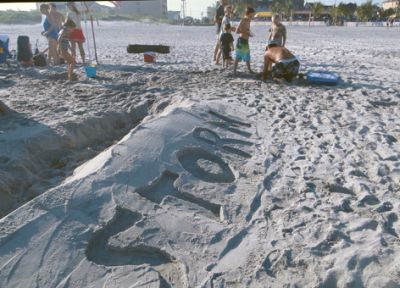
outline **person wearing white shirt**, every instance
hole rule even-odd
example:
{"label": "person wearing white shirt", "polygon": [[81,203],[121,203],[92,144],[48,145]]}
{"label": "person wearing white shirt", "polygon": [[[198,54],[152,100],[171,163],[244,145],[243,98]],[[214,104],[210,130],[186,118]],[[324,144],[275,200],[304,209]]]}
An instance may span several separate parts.
{"label": "person wearing white shirt", "polygon": [[78,45],[80,52],[82,63],[85,64],[85,52],[83,46],[84,41],[85,43],[85,39],[81,26],[81,12],[78,10],[73,1],[71,1],[67,2],[68,11],[67,14],[67,18],[74,22],[76,26],[76,27],[71,33],[69,37],[71,42],[72,51],[72,55],[76,60],[76,45]]}
{"label": "person wearing white shirt", "polygon": [[[232,26],[231,23],[231,17],[233,16],[232,7],[229,5],[228,5],[224,7],[224,16],[221,23],[221,28],[222,26],[219,36],[220,37],[224,32],[223,26],[224,28],[226,24],[231,25],[231,28],[231,31],[234,32],[236,31],[236,28]],[[220,46],[216,56],[216,62],[217,66],[219,64],[222,52],[222,51]]]}

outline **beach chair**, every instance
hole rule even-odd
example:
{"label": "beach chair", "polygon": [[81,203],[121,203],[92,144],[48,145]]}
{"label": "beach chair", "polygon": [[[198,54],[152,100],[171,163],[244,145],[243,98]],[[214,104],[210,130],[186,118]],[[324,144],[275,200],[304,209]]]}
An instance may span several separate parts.
{"label": "beach chair", "polygon": [[9,56],[9,37],[5,35],[0,35],[0,64],[6,64],[9,66],[10,66],[7,60]]}

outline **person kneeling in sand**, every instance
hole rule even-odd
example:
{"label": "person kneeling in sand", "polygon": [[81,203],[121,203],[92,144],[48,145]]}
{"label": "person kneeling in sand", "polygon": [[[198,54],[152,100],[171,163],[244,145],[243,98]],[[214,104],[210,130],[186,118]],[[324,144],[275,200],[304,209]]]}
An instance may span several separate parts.
{"label": "person kneeling in sand", "polygon": [[62,29],[59,34],[58,41],[58,50],[61,57],[67,61],[68,69],[67,67],[68,75],[68,80],[72,81],[73,79],[73,71],[75,63],[74,57],[69,53],[70,46],[70,42],[69,37],[70,34],[76,26],[74,22],[72,20],[68,19],[67,19],[65,23],[63,25]]}
{"label": "person kneeling in sand", "polygon": [[283,47],[278,46],[274,44],[270,44],[272,45],[268,45],[267,49],[264,55],[264,68],[262,78],[264,80],[268,79],[271,75],[272,78],[284,79],[290,83],[298,74],[300,63],[296,57],[287,49]]}

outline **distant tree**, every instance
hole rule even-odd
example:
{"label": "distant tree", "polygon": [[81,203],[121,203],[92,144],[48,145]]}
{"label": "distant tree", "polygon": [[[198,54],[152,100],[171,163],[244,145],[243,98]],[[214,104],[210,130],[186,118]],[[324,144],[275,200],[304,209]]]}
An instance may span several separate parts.
{"label": "distant tree", "polygon": [[373,19],[375,15],[377,15],[379,8],[378,6],[372,4],[372,0],[366,0],[368,1],[361,5],[356,9],[357,19],[360,21],[368,21]]}
{"label": "distant tree", "polygon": [[304,6],[304,2],[306,1],[302,0],[293,0],[293,9],[296,10],[303,10]]}
{"label": "distant tree", "polygon": [[291,16],[293,11],[293,0],[284,0],[283,3],[283,7],[282,12],[283,12],[282,14],[288,19],[290,19]]}
{"label": "distant tree", "polygon": [[239,3],[242,1],[236,1],[237,3],[231,5],[233,9],[234,10],[232,10],[236,17],[240,18],[243,17],[244,14],[248,5],[249,4],[243,3]]}
{"label": "distant tree", "polygon": [[330,8],[329,13],[329,14],[335,26],[337,23],[337,18],[341,16],[339,13],[339,9],[338,6],[334,5]]}
{"label": "distant tree", "polygon": [[271,8],[272,13],[275,14],[282,14],[284,9],[282,1],[276,0],[275,0],[272,5]]}
{"label": "distant tree", "polygon": [[324,9],[324,7],[322,3],[318,2],[317,2],[313,5],[312,9],[312,13],[314,17],[314,18],[318,18],[322,13]]}
{"label": "distant tree", "polygon": [[338,6],[338,15],[339,13],[340,17],[344,17],[346,19],[350,20],[354,15],[357,8],[357,4],[353,3],[351,3],[345,4],[341,2]]}
{"label": "distant tree", "polygon": [[380,7],[378,14],[379,12],[380,17],[384,19],[385,19],[396,13],[396,10],[392,8],[387,9],[385,10],[381,8]]}

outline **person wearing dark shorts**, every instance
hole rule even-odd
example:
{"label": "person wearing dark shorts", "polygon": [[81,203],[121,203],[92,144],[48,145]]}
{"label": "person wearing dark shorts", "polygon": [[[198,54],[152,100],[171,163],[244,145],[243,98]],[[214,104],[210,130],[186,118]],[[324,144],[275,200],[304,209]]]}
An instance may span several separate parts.
{"label": "person wearing dark shorts", "polygon": [[231,33],[231,25],[229,24],[225,24],[224,28],[224,32],[221,34],[220,41],[221,48],[223,56],[223,67],[226,68],[231,64],[232,60],[231,53],[234,49],[234,39]]}
{"label": "person wearing dark shorts", "polygon": [[272,78],[282,78],[290,82],[293,78],[297,76],[300,67],[300,62],[295,57],[291,59],[279,60],[272,68]]}
{"label": "person wearing dark shorts", "polygon": [[287,49],[285,47],[281,47],[274,44],[268,46],[266,51],[264,55],[264,69],[262,79],[265,80],[270,77],[278,79],[284,79],[289,82],[298,75],[298,72],[300,67],[300,63],[296,57]]}

